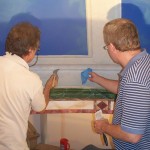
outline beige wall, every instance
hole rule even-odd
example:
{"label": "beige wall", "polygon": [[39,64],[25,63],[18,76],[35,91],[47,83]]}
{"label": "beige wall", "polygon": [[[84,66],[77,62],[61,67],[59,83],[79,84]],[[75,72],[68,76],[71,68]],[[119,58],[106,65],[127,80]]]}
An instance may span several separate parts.
{"label": "beige wall", "polygon": [[[112,139],[108,136],[107,135],[109,142],[109,146],[105,146],[102,137],[93,130],[93,126],[92,126],[94,115],[90,113],[72,113],[64,114],[66,113],[62,114],[50,114],[46,116],[44,116],[45,118],[41,121],[45,124],[42,125],[45,126],[46,131],[45,135],[43,139],[43,142],[53,145],[59,146],[59,144],[60,138],[64,137],[68,139],[71,146],[71,149],[76,150],[80,150],[84,147],[89,144],[92,144],[98,147],[103,148],[112,148],[113,144],[112,143]],[[112,119],[112,115],[106,115],[104,116],[110,120],[110,123]],[[45,132],[44,130],[43,133]]]}

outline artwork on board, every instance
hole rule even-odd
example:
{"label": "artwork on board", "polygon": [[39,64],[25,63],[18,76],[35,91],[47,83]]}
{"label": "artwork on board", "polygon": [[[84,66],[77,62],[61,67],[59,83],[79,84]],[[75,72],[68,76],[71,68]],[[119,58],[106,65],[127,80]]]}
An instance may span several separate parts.
{"label": "artwork on board", "polygon": [[121,3],[122,9],[122,17],[125,18],[131,19],[135,24],[137,26],[140,38],[141,46],[143,48],[147,49],[147,50],[150,54],[150,16],[150,5],[149,1],[145,0],[133,0],[135,1],[127,0],[122,0],[122,5]]}
{"label": "artwork on board", "polygon": [[28,21],[39,27],[41,31],[41,36],[40,55],[88,55],[87,37],[86,18],[86,0],[43,0],[34,0],[30,1],[24,0],[1,0],[0,3],[0,46],[1,52],[0,50],[0,55],[4,54],[5,42],[6,37],[9,30],[13,25],[19,22],[24,21]]}

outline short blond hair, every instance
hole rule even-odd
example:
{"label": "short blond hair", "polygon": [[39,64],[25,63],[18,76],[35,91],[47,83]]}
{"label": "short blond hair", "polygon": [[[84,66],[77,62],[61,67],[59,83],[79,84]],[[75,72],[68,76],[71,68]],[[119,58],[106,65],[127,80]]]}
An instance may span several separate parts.
{"label": "short blond hair", "polygon": [[136,27],[132,21],[127,19],[121,18],[117,18],[119,19],[115,19],[105,24],[103,31],[103,35],[105,44],[108,45],[111,43],[119,50],[122,51],[136,50],[140,48],[140,42],[137,29],[136,28]]}

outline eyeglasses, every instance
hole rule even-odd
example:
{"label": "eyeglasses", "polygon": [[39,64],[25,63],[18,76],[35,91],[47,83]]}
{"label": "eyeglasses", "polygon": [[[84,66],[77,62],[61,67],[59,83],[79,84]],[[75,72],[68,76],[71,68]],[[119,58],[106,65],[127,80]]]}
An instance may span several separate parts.
{"label": "eyeglasses", "polygon": [[31,65],[29,67],[35,66],[38,61],[38,59],[40,48],[38,48],[36,52],[36,58],[35,62]]}
{"label": "eyeglasses", "polygon": [[104,51],[105,50],[108,50],[108,46],[110,45],[107,45],[103,46]]}
{"label": "eyeglasses", "polygon": [[40,49],[39,47],[37,50],[37,53],[39,53]]}

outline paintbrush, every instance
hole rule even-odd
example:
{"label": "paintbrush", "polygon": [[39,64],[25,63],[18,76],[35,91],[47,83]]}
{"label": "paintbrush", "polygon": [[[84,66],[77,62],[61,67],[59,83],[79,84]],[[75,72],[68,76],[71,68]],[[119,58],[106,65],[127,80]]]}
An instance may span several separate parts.
{"label": "paintbrush", "polygon": [[[103,119],[102,112],[101,108],[100,111],[99,109],[96,113],[95,111],[95,120],[99,120]],[[106,146],[108,146],[108,142],[107,137],[103,132],[103,139],[105,143]]]}
{"label": "paintbrush", "polygon": [[56,82],[58,82],[58,74],[57,73],[59,69],[55,69],[53,72],[52,77],[53,75],[52,87],[54,87]]}

